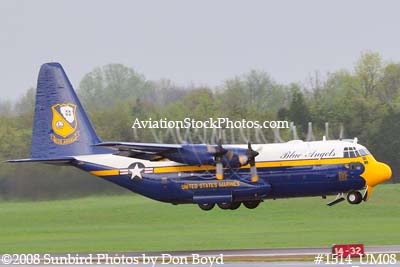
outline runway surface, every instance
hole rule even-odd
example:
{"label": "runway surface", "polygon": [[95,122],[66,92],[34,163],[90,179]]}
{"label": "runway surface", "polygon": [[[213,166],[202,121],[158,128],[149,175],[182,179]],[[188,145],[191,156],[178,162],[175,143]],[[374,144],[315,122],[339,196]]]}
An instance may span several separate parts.
{"label": "runway surface", "polygon": [[[349,265],[330,265],[322,264],[318,265],[311,262],[236,262],[232,263],[228,262],[223,265],[214,265],[211,267],[219,267],[217,266],[224,267],[320,267],[324,266],[328,267],[332,266],[337,267],[335,266],[348,267],[387,267],[385,266],[392,267],[400,267],[400,263],[398,261],[396,264],[384,265],[371,264],[361,265],[357,264]],[[210,265],[164,265],[158,264],[153,267],[196,267],[205,266],[210,267]],[[153,265],[118,265],[124,267],[132,266],[143,267],[149,267]],[[72,266],[81,267],[89,266],[87,265],[56,265],[62,267]],[[24,266],[30,266],[34,267],[45,266],[50,266],[48,265],[21,265]],[[109,267],[114,265],[94,265],[92,266],[105,267]],[[2,267],[9,267],[13,265],[0,265]]]}
{"label": "runway surface", "polygon": [[[267,266],[278,267],[287,267],[292,266],[297,267],[320,266],[362,267],[365,266],[389,266],[400,267],[400,244],[393,246],[371,246],[365,247],[365,253],[377,255],[381,254],[392,255],[396,261],[373,263],[367,259],[362,262],[355,260],[351,263],[347,262],[336,264],[327,264],[326,258],[322,259],[318,265],[314,261],[315,255],[323,255],[326,257],[331,253],[331,248],[299,248],[277,249],[257,249],[235,250],[219,250],[185,251],[139,252],[113,253],[95,253],[87,254],[83,253],[59,254],[40,254],[41,263],[36,265],[22,265],[26,266],[87,266],[87,264],[81,264],[77,262],[74,264],[67,264],[60,262],[56,264],[43,264],[45,261],[45,255],[49,255],[54,258],[60,258],[68,256],[84,258],[91,258],[90,265],[107,267],[112,266],[164,267],[180,267],[184,266],[195,267],[261,267]],[[122,262],[105,262],[104,255],[111,258],[128,258],[132,261],[125,264]],[[214,257],[214,262],[209,261],[202,263],[193,264],[193,257],[200,257],[205,259]],[[0,267],[13,265],[2,261],[4,255],[11,256],[7,254],[0,254]],[[172,258],[177,259],[187,259],[179,263],[171,261]],[[216,261],[218,257],[223,259],[223,263]],[[144,262],[144,257],[153,261]],[[163,263],[163,255],[167,260]],[[136,258],[138,262],[132,262]]]}
{"label": "runway surface", "polygon": [[[155,256],[160,255],[164,253],[170,254],[176,256],[189,256],[194,253],[199,254],[203,256],[224,254],[224,257],[264,257],[287,256],[299,256],[316,255],[322,253],[331,253],[331,248],[325,247],[327,248],[288,248],[266,249],[250,249],[228,250],[211,250],[189,251],[174,251],[168,252],[169,251],[160,252],[147,252],[144,254],[151,256]],[[394,245],[390,246],[365,246],[365,253],[400,253],[400,245]],[[143,252],[133,252],[129,253],[123,253],[124,255],[135,256],[143,254]]]}

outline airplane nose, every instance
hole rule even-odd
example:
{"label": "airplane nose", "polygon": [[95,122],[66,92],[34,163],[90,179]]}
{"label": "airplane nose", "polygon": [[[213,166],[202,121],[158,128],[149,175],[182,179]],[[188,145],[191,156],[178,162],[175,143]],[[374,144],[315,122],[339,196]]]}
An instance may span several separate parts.
{"label": "airplane nose", "polygon": [[376,162],[367,167],[365,172],[362,176],[365,178],[367,186],[371,186],[373,187],[385,181],[390,179],[392,175],[392,173],[391,169],[387,164],[379,162]]}
{"label": "airplane nose", "polygon": [[383,180],[384,181],[389,180],[392,176],[392,171],[389,165],[385,164],[386,163],[381,163],[382,167],[381,165],[381,176]]}

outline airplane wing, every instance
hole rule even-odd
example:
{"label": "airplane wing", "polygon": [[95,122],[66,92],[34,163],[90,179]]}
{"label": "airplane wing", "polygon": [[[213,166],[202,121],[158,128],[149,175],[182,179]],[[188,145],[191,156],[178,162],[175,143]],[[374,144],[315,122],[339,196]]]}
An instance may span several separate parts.
{"label": "airplane wing", "polygon": [[140,143],[118,142],[103,142],[95,145],[96,146],[102,147],[114,150],[116,150],[116,155],[119,155],[129,157],[142,159],[155,161],[160,160],[167,158],[169,154],[178,152],[182,147],[182,145],[174,144],[169,144],[147,143]]}
{"label": "airplane wing", "polygon": [[250,153],[249,149],[234,147],[223,148],[221,144],[216,145],[198,144],[168,144],[146,143],[111,142],[104,142],[94,145],[114,150],[116,155],[154,161],[157,161],[166,159],[184,164],[195,165],[214,165],[221,164],[221,166],[239,167],[248,163],[249,163],[249,156],[254,157],[248,153]]}

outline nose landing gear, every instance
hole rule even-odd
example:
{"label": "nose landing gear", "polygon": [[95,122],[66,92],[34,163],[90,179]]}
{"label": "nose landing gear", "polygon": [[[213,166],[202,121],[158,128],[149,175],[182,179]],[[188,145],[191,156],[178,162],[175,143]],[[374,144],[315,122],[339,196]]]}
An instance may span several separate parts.
{"label": "nose landing gear", "polygon": [[358,204],[362,202],[363,198],[362,194],[358,191],[352,191],[347,194],[347,201],[351,204]]}
{"label": "nose landing gear", "polygon": [[361,193],[358,191],[351,191],[346,194],[344,193],[339,193],[336,198],[336,199],[326,204],[329,206],[332,206],[337,204],[347,199],[348,203],[353,205],[355,204],[359,204],[363,201],[363,197]]}

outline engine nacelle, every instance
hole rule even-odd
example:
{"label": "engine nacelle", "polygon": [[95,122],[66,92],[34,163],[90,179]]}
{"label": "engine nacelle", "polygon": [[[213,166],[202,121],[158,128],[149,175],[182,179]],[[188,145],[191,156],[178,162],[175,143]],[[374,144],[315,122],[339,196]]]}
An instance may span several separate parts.
{"label": "engine nacelle", "polygon": [[171,160],[182,163],[190,165],[214,165],[215,161],[213,153],[209,153],[208,145],[202,144],[197,145],[184,145],[176,151],[172,153],[168,151],[168,158]]}
{"label": "engine nacelle", "polygon": [[[213,146],[202,144],[197,145],[183,145],[182,148],[172,153],[168,151],[168,158],[174,161],[190,165],[215,165],[215,150]],[[226,149],[229,151],[220,159],[224,167],[233,168],[237,168],[245,165],[248,163],[248,159],[246,155],[246,149]]]}
{"label": "engine nacelle", "polygon": [[237,151],[229,150],[228,151],[222,158],[222,160],[221,160],[224,167],[237,168],[248,164],[248,158],[245,152],[241,151]]}

